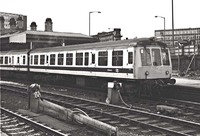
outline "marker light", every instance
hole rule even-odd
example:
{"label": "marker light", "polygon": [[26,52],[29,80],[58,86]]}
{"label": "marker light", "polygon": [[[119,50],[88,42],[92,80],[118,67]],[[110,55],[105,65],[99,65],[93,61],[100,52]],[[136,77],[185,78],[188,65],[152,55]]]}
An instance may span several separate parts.
{"label": "marker light", "polygon": [[148,70],[147,72],[146,70],[145,75],[148,76],[149,74]]}
{"label": "marker light", "polygon": [[166,71],[165,74],[168,75],[169,73],[169,71]]}

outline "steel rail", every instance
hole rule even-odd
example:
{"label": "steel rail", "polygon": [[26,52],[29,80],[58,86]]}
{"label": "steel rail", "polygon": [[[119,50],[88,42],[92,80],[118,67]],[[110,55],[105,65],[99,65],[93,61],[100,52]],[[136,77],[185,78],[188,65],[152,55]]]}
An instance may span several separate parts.
{"label": "steel rail", "polygon": [[66,134],[61,132],[57,130],[55,130],[49,127],[34,121],[26,117],[23,117],[23,116],[16,113],[12,111],[2,107],[0,107],[2,113],[3,112],[4,112],[13,116],[21,120],[23,120],[23,122],[25,122],[31,125],[32,126],[33,126],[41,130],[53,135],[60,136],[70,136],[70,134]]}

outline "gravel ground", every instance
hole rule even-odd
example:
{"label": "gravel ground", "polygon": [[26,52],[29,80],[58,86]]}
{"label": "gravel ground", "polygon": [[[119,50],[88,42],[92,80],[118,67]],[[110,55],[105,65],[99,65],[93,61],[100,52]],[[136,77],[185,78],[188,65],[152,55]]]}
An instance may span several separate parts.
{"label": "gravel ground", "polygon": [[189,71],[186,73],[185,71],[180,73],[180,74],[177,73],[175,74],[177,77],[190,79],[199,80],[200,80],[200,70],[196,70],[198,71]]}
{"label": "gravel ground", "polygon": [[[4,107],[5,107],[14,111],[16,111],[20,109],[22,109],[27,110],[28,106],[28,100],[27,100],[28,98],[12,92],[7,92],[1,91],[1,106]],[[91,129],[87,126],[82,126],[78,125],[78,126],[75,124],[71,124],[74,125],[76,126],[74,127],[78,128],[74,130],[69,132],[73,136],[105,136],[105,134],[101,134],[100,132],[94,132],[96,131]]]}

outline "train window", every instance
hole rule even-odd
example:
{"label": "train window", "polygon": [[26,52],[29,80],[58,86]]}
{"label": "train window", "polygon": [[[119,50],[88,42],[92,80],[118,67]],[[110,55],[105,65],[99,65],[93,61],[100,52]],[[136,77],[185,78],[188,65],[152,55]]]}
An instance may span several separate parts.
{"label": "train window", "polygon": [[87,52],[85,52],[85,60],[84,65],[87,66],[88,65],[89,57],[89,53]]}
{"label": "train window", "polygon": [[163,65],[170,65],[169,58],[169,54],[167,49],[163,49],[161,50],[162,54]]}
{"label": "train window", "polygon": [[122,66],[123,64],[123,51],[113,51],[112,54],[112,66]]}
{"label": "train window", "polygon": [[128,64],[133,64],[133,52],[128,52]]}
{"label": "train window", "polygon": [[101,66],[107,66],[108,54],[108,52],[106,51],[100,51],[98,54],[98,65]]}
{"label": "train window", "polygon": [[14,56],[12,56],[12,64],[14,64]]}
{"label": "train window", "polygon": [[95,54],[92,54],[92,64],[95,64]]}
{"label": "train window", "polygon": [[0,59],[0,64],[3,64],[3,56],[1,56]]}
{"label": "train window", "polygon": [[76,65],[83,65],[83,53],[76,53]]}
{"label": "train window", "polygon": [[40,55],[40,65],[44,65],[45,59],[45,55]]}
{"label": "train window", "polygon": [[17,64],[21,63],[20,62],[20,57],[17,57]]}
{"label": "train window", "polygon": [[8,56],[6,56],[5,59],[5,64],[8,64]]}
{"label": "train window", "polygon": [[71,53],[67,53],[66,56],[66,65],[72,65],[73,59],[73,54]]}
{"label": "train window", "polygon": [[38,65],[38,55],[34,55],[34,65]]}
{"label": "train window", "polygon": [[11,64],[11,60],[12,61],[10,56],[9,58],[9,62],[7,63]]}
{"label": "train window", "polygon": [[55,65],[55,54],[50,54],[50,65]]}
{"label": "train window", "polygon": [[64,54],[58,54],[58,65],[63,65],[63,60]]}
{"label": "train window", "polygon": [[24,55],[23,58],[23,64],[25,64],[25,60],[26,60]]}
{"label": "train window", "polygon": [[31,62],[29,63],[33,64],[33,55],[31,55]]}
{"label": "train window", "polygon": [[152,65],[151,62],[150,49],[144,48],[145,49],[140,49],[141,57],[142,66],[151,66]]}
{"label": "train window", "polygon": [[153,65],[156,66],[160,66],[161,64],[161,60],[160,49],[152,49],[152,55]]}

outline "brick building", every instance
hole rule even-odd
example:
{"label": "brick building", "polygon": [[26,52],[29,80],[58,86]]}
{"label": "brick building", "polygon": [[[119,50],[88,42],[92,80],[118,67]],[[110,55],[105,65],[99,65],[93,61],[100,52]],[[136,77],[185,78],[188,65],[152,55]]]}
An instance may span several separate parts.
{"label": "brick building", "polygon": [[27,29],[27,16],[19,14],[14,14],[10,13],[0,12],[0,35],[4,35],[9,33],[13,33],[22,31],[26,31]]}

